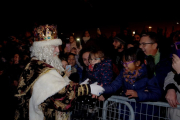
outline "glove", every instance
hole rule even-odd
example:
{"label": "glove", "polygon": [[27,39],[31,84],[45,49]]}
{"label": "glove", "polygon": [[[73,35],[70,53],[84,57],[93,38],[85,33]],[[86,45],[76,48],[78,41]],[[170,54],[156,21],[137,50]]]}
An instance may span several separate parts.
{"label": "glove", "polygon": [[88,77],[85,81],[80,84],[80,85],[85,84],[89,84],[88,80],[89,82],[89,78]]}
{"label": "glove", "polygon": [[99,96],[105,91],[104,88],[98,85],[97,85],[96,81],[95,83],[90,85],[91,90],[91,94],[93,94],[97,96]]}

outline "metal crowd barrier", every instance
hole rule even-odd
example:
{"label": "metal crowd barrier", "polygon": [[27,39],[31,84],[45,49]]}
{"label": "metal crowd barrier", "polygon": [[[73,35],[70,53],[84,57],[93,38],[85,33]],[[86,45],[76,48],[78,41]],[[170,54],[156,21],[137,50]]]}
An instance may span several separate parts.
{"label": "metal crowd barrier", "polygon": [[74,110],[72,111],[71,120],[171,120],[168,114],[168,110],[171,108],[171,109],[178,109],[180,110],[180,105],[177,106],[177,108],[172,108],[170,106],[168,103],[164,102],[141,102],[137,103],[134,99],[128,99],[127,97],[119,96],[112,96],[103,102],[97,102],[95,107],[92,107],[92,105],[84,104],[77,103]]}

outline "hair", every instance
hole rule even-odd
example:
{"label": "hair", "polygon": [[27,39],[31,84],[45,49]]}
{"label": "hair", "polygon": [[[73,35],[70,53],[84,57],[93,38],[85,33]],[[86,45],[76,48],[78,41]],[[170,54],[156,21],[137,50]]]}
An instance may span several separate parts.
{"label": "hair", "polygon": [[173,37],[177,40],[173,42],[180,41],[180,31],[176,31],[173,36],[172,38],[173,40]]}
{"label": "hair", "polygon": [[130,41],[126,44],[125,49],[129,49],[127,48],[128,44],[131,44],[135,47],[139,47],[139,42],[137,41]]}
{"label": "hair", "polygon": [[74,39],[75,41],[75,37],[72,33],[69,37],[70,39],[71,35]]}
{"label": "hair", "polygon": [[141,36],[141,35],[137,33],[135,33],[133,37],[133,39],[135,35],[139,35],[140,38]]}
{"label": "hair", "polygon": [[61,57],[59,57],[61,61],[67,61],[67,58],[63,56]]}
{"label": "hair", "polygon": [[[154,32],[149,32],[145,34],[142,34],[142,37],[144,37],[148,36],[153,43],[155,43],[159,44],[159,40],[157,34]],[[157,48],[159,47],[158,45]]]}
{"label": "hair", "polygon": [[101,59],[102,61],[105,57],[104,52],[101,50],[94,50],[90,51],[89,57],[90,59],[93,54],[94,56]]}
{"label": "hair", "polygon": [[75,58],[75,54],[71,53],[70,53],[67,55],[67,59],[70,55],[73,55]]}
{"label": "hair", "polygon": [[88,48],[90,47],[86,48],[82,48],[80,51],[79,56],[79,60],[78,58],[79,63],[83,66],[85,66],[82,58],[83,54],[87,52],[91,52],[92,50],[92,48]]}
{"label": "hair", "polygon": [[144,64],[145,59],[147,63],[146,65],[147,71],[147,76],[148,78],[152,78],[154,74],[155,70],[155,66],[154,59],[152,56],[146,56],[142,50],[143,49],[141,49],[137,47],[132,47],[130,48],[126,50],[125,50],[123,54],[126,61],[131,61],[135,60],[135,62],[140,61],[140,65]]}
{"label": "hair", "polygon": [[85,34],[85,33],[87,30],[90,36],[90,31],[86,29],[85,31],[84,29],[83,36],[84,38]]}

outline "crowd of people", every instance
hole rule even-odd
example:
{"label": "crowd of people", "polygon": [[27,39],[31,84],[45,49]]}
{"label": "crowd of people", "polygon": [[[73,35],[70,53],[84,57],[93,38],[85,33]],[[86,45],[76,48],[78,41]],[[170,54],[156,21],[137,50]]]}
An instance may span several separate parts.
{"label": "crowd of people", "polygon": [[[33,62],[32,57],[36,57],[41,61],[45,60],[45,62],[59,70],[62,77],[65,75],[73,82],[72,88],[78,85],[92,85],[88,88],[84,91],[92,91],[92,98],[100,101],[104,101],[112,95],[119,95],[126,96],[129,98],[134,98],[137,102],[150,101],[159,101],[168,102],[171,107],[176,107],[180,102],[179,92],[180,90],[179,86],[180,82],[180,59],[178,55],[178,49],[176,45],[180,40],[180,31],[172,32],[171,37],[167,37],[161,33],[142,31],[141,33],[137,33],[132,36],[128,29],[125,29],[119,33],[114,30],[109,38],[98,29],[96,37],[92,38],[88,30],[84,31],[82,38],[76,39],[74,35],[69,35],[68,39],[60,38],[62,40],[50,44],[54,48],[48,47],[42,51],[46,53],[46,55],[43,54],[40,48],[49,45],[44,43],[38,44],[40,33],[37,38],[37,28],[34,32],[26,31],[24,35],[14,36],[9,36],[1,41],[0,46],[0,77],[8,92],[7,96],[8,100],[11,100],[11,105],[10,112],[8,111],[12,116],[17,115],[15,112],[17,108],[18,101],[14,95],[17,94],[17,88],[19,91],[19,86],[23,84],[29,84],[28,82],[22,83],[20,77],[24,77],[25,80],[30,78],[25,78],[24,74],[31,74],[27,73],[27,69],[36,69],[36,67],[29,65],[30,61]],[[50,95],[42,98],[41,102],[36,104],[42,104],[43,101],[47,102],[53,99],[54,100],[62,96],[57,95],[50,98],[48,98],[67,85],[67,83],[57,88],[53,93],[47,92]],[[177,115],[179,111],[171,108],[169,115],[174,120],[180,118]],[[53,50],[60,60],[60,63],[49,59],[51,50]],[[95,84],[103,89],[99,94],[93,94],[92,86]],[[38,86],[37,84],[33,84],[33,92]],[[29,97],[28,101],[32,102],[34,98]],[[41,36],[43,40],[50,39]],[[51,87],[46,90],[46,86],[43,90],[48,91]],[[43,83],[40,78],[39,83]],[[57,36],[53,39],[57,40]],[[61,74],[63,70],[65,74]],[[37,76],[35,72],[33,76]],[[134,109],[139,109],[138,106]],[[44,113],[44,116],[49,116]],[[31,119],[37,115],[33,114],[34,115]],[[45,69],[49,70],[51,67]],[[37,65],[43,64],[42,62]],[[60,76],[59,79],[63,79]],[[67,88],[67,91],[71,88]]]}

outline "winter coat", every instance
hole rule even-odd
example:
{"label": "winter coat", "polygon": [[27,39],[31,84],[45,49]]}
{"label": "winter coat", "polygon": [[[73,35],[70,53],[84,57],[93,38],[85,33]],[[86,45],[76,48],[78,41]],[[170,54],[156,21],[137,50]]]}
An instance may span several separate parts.
{"label": "winter coat", "polygon": [[[130,104],[134,110],[135,111],[136,111],[135,116],[135,120],[145,120],[146,118],[145,114],[146,115],[147,114],[152,115],[152,109],[154,109],[154,113],[153,111],[154,116],[158,116],[159,114],[158,110],[156,106],[149,105],[148,108],[148,111],[147,108],[147,106],[144,104],[139,103],[139,102],[152,101],[157,101],[160,99],[161,95],[161,91],[157,81],[156,77],[154,77],[150,79],[147,78],[147,70],[145,64],[139,72],[143,73],[138,77],[137,77],[134,83],[132,84],[131,84],[128,82],[126,82],[124,77],[123,76],[123,69],[114,81],[109,85],[106,85],[102,87],[106,90],[105,91],[103,94],[112,94],[116,92],[122,85],[123,87],[123,91],[122,95],[125,96],[126,91],[129,90],[133,90],[137,92],[138,96],[137,98],[133,98],[136,100],[136,105],[134,102],[130,102]],[[150,120],[153,118],[149,116],[148,115],[147,119]],[[143,113],[141,114],[136,114],[137,113]],[[122,112],[124,111],[122,110],[119,111]],[[123,115],[125,113],[122,113],[122,114]],[[123,108],[123,107],[124,106],[120,107]],[[146,114],[146,110],[147,110],[147,112]],[[155,118],[152,119],[155,120]],[[121,108],[116,108],[119,109]],[[127,119],[129,118],[124,118]],[[127,112],[126,114],[128,114]]]}
{"label": "winter coat", "polygon": [[112,80],[113,75],[112,62],[110,59],[105,59],[101,61],[101,62],[94,65],[93,71],[90,71],[88,68],[87,73],[87,78],[91,79],[90,80],[89,84],[90,82],[90,84],[96,82],[98,82],[98,85],[104,84],[103,85],[109,84]]}
{"label": "winter coat", "polygon": [[156,79],[157,79],[162,92],[162,96],[161,101],[164,101],[165,95],[163,88],[164,84],[165,77],[166,77],[168,73],[172,70],[172,63],[171,59],[167,58],[169,57],[164,57],[161,53],[160,57],[160,61],[156,64],[155,69],[155,73]]}
{"label": "winter coat", "polygon": [[138,96],[138,98],[135,98],[137,102],[144,101],[158,101],[161,96],[161,91],[156,78],[154,77],[150,79],[147,78],[147,72],[146,65],[145,67],[144,65],[140,71],[141,72],[143,73],[138,77],[134,83],[135,84],[131,84],[128,82],[126,82],[123,76],[123,69],[114,81],[109,85],[102,86],[105,90],[104,94],[112,94],[116,92],[121,86],[123,86],[123,90],[125,94],[127,90],[135,90],[137,92]]}
{"label": "winter coat", "polygon": [[[82,73],[83,71],[76,63],[73,67],[75,68],[77,73],[78,73],[79,77],[79,81],[78,79],[79,83],[82,79]],[[77,82],[77,81],[76,80],[76,82]]]}

